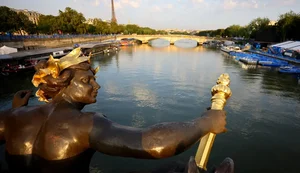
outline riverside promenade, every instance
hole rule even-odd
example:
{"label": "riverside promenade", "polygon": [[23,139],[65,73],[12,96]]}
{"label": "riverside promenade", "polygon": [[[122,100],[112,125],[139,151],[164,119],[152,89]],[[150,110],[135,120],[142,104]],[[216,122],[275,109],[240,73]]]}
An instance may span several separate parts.
{"label": "riverside promenade", "polygon": [[[0,47],[5,45],[6,46],[27,50],[36,48],[41,47],[53,48],[67,46],[71,46],[74,44],[78,43],[95,42],[99,42],[107,40],[110,40],[115,38],[115,36],[111,35],[62,35],[64,36],[59,35],[57,36],[35,36],[37,37],[30,36],[26,36],[14,37],[7,39],[0,39]],[[2,37],[0,38],[4,38],[6,37]]]}

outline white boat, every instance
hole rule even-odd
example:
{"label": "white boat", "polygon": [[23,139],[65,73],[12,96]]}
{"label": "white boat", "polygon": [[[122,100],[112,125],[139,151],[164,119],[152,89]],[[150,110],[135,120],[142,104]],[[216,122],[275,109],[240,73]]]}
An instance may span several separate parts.
{"label": "white boat", "polygon": [[242,52],[240,48],[241,47],[233,46],[223,46],[222,45],[221,50],[227,53],[234,52]]}

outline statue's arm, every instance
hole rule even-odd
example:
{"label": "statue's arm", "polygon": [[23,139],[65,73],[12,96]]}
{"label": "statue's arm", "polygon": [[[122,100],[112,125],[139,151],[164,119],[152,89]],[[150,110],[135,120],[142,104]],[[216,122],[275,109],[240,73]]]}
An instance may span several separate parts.
{"label": "statue's arm", "polygon": [[[28,104],[28,101],[31,95],[32,91],[30,90],[20,90],[14,95],[12,103],[12,108],[16,108],[29,105]],[[3,144],[5,139],[4,140],[5,123],[5,118],[9,113],[10,110],[6,110],[4,111],[0,111],[0,144]]]}
{"label": "statue's arm", "polygon": [[144,129],[129,127],[120,125],[109,120],[104,117],[98,116],[94,117],[93,127],[90,134],[90,147],[105,154],[127,157],[131,157],[149,159],[153,159],[164,158],[176,155],[184,151],[199,140],[203,136],[209,132],[220,133],[225,131],[225,113],[222,111],[216,111],[210,110],[205,113],[205,115],[191,121],[185,122],[170,122],[157,124]]}
{"label": "statue's arm", "polygon": [[30,90],[21,90],[19,91],[14,95],[12,103],[12,108],[16,108],[24,106],[27,106],[28,104],[29,99],[31,96],[32,91]]}
{"label": "statue's arm", "polygon": [[4,123],[6,115],[8,114],[8,110],[4,111],[0,111],[0,145],[4,143],[5,142],[4,135],[5,127],[5,123]]}

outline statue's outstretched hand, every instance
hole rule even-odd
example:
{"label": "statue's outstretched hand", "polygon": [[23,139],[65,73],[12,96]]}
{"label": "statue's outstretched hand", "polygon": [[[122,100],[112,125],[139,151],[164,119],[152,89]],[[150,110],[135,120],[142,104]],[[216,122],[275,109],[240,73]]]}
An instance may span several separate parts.
{"label": "statue's outstretched hand", "polygon": [[214,134],[222,133],[227,131],[225,127],[226,125],[226,112],[222,110],[208,110],[204,115],[203,117],[205,118],[209,132],[216,133]]}
{"label": "statue's outstretched hand", "polygon": [[12,108],[17,108],[19,107],[28,105],[28,101],[31,96],[32,92],[31,90],[21,90],[19,91],[14,95],[12,104]]}

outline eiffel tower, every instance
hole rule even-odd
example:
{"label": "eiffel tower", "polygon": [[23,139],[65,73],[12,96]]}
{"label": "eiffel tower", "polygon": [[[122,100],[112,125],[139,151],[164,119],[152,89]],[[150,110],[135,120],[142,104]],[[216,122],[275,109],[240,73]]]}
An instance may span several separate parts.
{"label": "eiffel tower", "polygon": [[117,20],[115,14],[114,6],[114,2],[115,1],[111,0],[112,12],[112,17],[111,22],[117,23]]}

